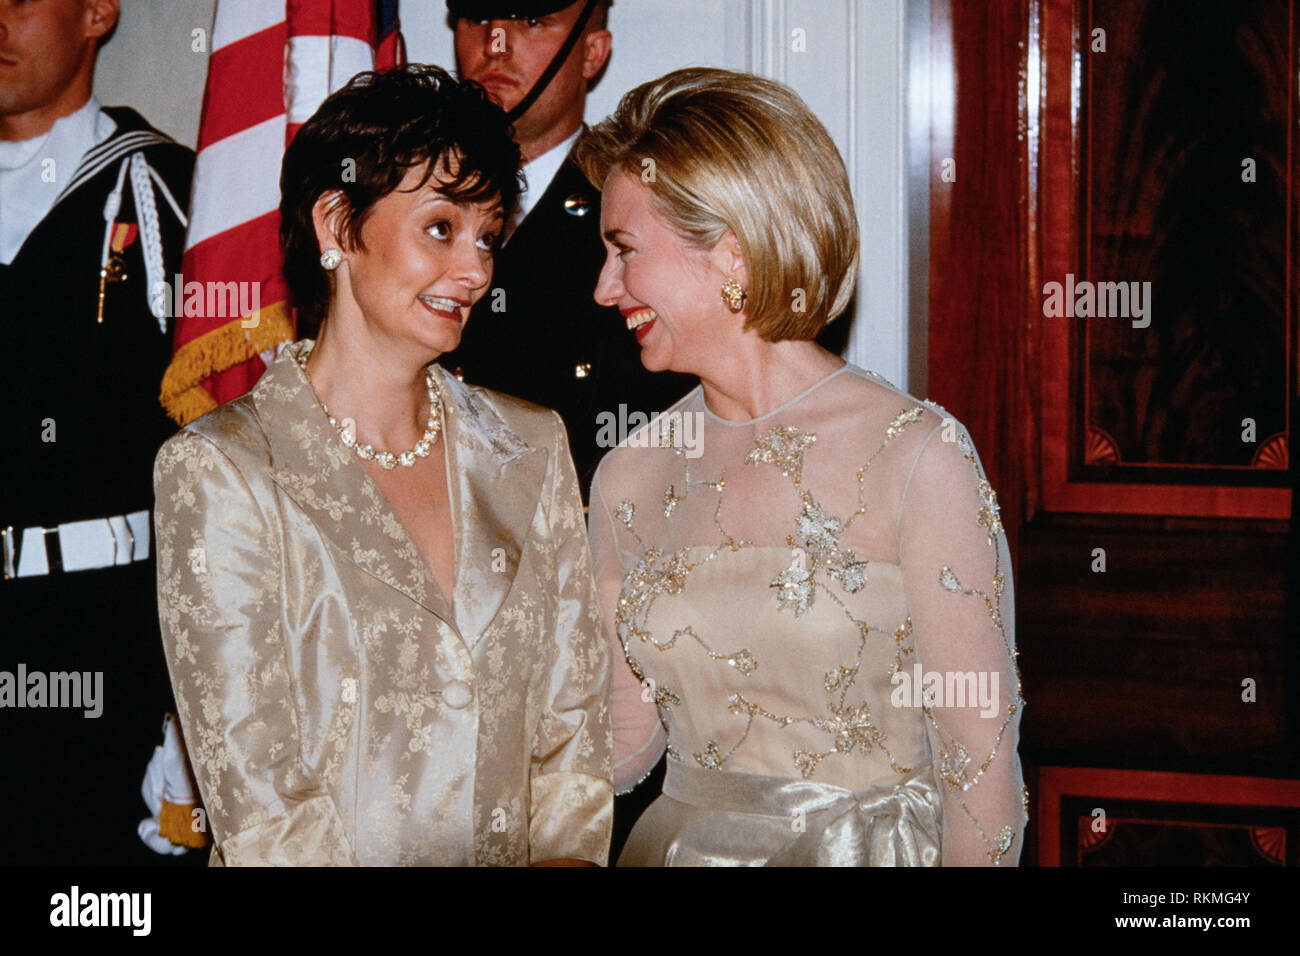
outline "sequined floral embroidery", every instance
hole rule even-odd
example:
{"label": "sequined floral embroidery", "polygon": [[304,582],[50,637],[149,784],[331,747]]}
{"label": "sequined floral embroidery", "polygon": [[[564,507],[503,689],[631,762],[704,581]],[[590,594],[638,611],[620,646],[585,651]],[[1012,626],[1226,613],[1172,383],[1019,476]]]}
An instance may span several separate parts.
{"label": "sequined floral embroidery", "polygon": [[826,515],[821,506],[806,491],[803,495],[804,510],[798,521],[799,528],[804,538],[806,546],[816,565],[826,567],[833,579],[837,580],[846,591],[854,593],[865,585],[867,564],[859,559],[851,550],[839,548],[839,537],[845,526],[839,519]]}
{"label": "sequined floral embroidery", "polygon": [[634,518],[635,508],[634,504],[630,501],[625,500],[618,505],[615,513],[617,518],[625,525],[630,526]]}
{"label": "sequined floral embroidery", "polygon": [[775,427],[757,440],[755,447],[746,457],[745,462],[749,464],[765,463],[774,465],[780,469],[782,473],[791,477],[796,485],[801,483],[804,451],[816,441],[816,436],[802,431],[794,426]]}
{"label": "sequined floral embroidery", "polygon": [[777,575],[769,585],[777,590],[778,606],[782,609],[792,609],[795,617],[801,616],[811,605],[813,598],[813,588],[812,573],[805,569],[795,567],[786,569]]}
{"label": "sequined floral embroidery", "polygon": [[[879,661],[868,642],[885,640],[893,658],[886,671],[891,678],[916,656],[911,615],[887,622],[858,620],[847,597],[862,591],[873,578],[872,563],[844,545],[851,524],[873,504],[876,484],[868,494],[865,476],[878,455],[932,411],[944,419],[935,429],[950,429],[934,443],[952,441],[975,472],[976,497],[970,514],[993,550],[993,580],[977,581],[964,559],[925,570],[946,594],[934,600],[980,602],[1006,645],[1016,680],[988,754],[948,735],[942,713],[927,704],[919,709],[932,729],[934,775],[979,832],[991,862],[998,863],[1014,849],[1015,829],[1004,825],[990,835],[959,796],[976,787],[998,753],[1005,731],[1023,703],[1013,648],[1001,618],[1001,602],[1007,582],[999,566],[998,537],[1004,534],[996,493],[983,474],[968,434],[944,410],[928,402],[901,407],[885,425],[881,443],[858,469],[857,511],[833,513],[818,500],[817,488],[805,486],[807,458],[817,446],[818,435],[789,424],[778,424],[757,436],[742,461],[750,466],[770,465],[788,479],[799,499],[799,510],[790,516],[786,542],[795,554],[791,566],[773,568],[768,583],[777,611],[799,620],[824,620],[823,601],[845,614],[859,629],[861,641],[856,656],[851,652],[822,675],[827,697],[819,714],[783,706],[762,681],[734,686],[757,688],[727,697],[727,711],[742,723],[736,729],[682,746],[679,696],[660,687],[654,693],[668,737],[667,752],[671,760],[687,759],[706,769],[724,771],[759,722],[778,727],[801,725],[806,729],[789,750],[794,768],[803,779],[815,778],[829,757],[844,759],[867,751],[882,758],[900,775],[915,773],[911,757],[896,759],[885,727],[895,727],[886,713],[874,714],[863,686],[878,686],[879,671],[864,681],[861,668]],[[716,544],[702,544],[664,556],[637,533],[633,501],[621,501],[614,514],[641,545],[641,558],[625,576],[616,616],[617,629],[635,674],[643,674],[635,657],[646,643],[663,652],[686,640],[702,648],[710,659],[747,678],[759,668],[759,661],[748,649],[731,649],[701,629],[678,627],[670,637],[656,636],[646,622],[656,598],[683,592],[692,570],[717,557],[756,546],[728,529],[721,502],[729,481],[721,468],[705,480],[691,477],[691,463],[678,453],[682,468],[661,486],[663,516],[676,527],[684,514],[696,514],[682,503],[701,491],[717,496],[712,520],[719,533]],[[692,706],[689,683],[677,688]],[[636,499],[656,511],[654,496]],[[825,738],[806,735],[810,725]],[[882,593],[888,593],[889,581],[881,577]]]}

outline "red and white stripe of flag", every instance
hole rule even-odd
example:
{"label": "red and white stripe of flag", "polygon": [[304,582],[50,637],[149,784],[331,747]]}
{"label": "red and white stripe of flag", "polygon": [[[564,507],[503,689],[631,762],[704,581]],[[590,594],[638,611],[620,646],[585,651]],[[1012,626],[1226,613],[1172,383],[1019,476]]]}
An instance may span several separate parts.
{"label": "red and white stripe of flag", "polygon": [[173,363],[164,382],[162,404],[182,423],[249,390],[263,372],[277,345],[294,337],[278,239],[279,173],[285,144],[327,96],[362,70],[391,67],[401,57],[394,5],[359,0],[217,0],[182,272],[185,282],[258,282],[261,311],[257,317],[176,316]]}

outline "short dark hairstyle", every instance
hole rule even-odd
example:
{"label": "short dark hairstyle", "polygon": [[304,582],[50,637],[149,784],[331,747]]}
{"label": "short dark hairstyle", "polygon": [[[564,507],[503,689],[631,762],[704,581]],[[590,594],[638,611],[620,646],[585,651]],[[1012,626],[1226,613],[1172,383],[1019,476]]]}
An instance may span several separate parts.
{"label": "short dark hairstyle", "polygon": [[320,265],[320,253],[312,218],[313,205],[323,194],[339,189],[347,201],[340,211],[340,239],[352,248],[363,248],[361,229],[377,201],[397,189],[410,168],[425,165],[422,188],[443,158],[454,160],[440,191],[456,202],[481,202],[498,197],[508,222],[520,192],[520,152],[505,114],[477,82],[457,80],[438,66],[411,64],[387,71],[359,73],[326,100],[298,131],[284,153],[281,172],[280,237],[284,258],[283,270],[298,317],[298,336],[313,337],[326,314],[331,292],[329,276]]}

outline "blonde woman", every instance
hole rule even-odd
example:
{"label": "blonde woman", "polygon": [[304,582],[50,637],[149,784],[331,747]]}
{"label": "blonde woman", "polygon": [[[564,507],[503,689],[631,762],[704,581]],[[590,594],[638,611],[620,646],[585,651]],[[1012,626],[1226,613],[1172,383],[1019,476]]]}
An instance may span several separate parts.
{"label": "blonde woman", "polygon": [[967,431],[943,411],[820,348],[813,339],[850,301],[858,257],[858,231],[845,168],[825,129],[789,88],[750,75],[687,68],[632,90],[579,148],[584,172],[603,189],[601,225],[608,256],[594,298],[621,309],[647,368],[698,375],[700,386],[602,460],[592,489],[589,521],[598,590],[617,659],[613,681],[615,790],[627,791],[668,751],[665,792],[638,821],[619,865],[1015,865],[1021,852],[1027,798],[1016,748],[1022,702],[1015,658],[1011,562],[995,499]]}

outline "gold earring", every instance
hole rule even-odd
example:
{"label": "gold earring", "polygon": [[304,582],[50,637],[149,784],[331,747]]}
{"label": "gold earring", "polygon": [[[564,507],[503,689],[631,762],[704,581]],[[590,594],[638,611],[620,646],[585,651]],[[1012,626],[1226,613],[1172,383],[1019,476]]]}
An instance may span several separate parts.
{"label": "gold earring", "polygon": [[748,293],[734,278],[728,277],[721,285],[721,296],[724,302],[732,313],[738,313],[743,309]]}

